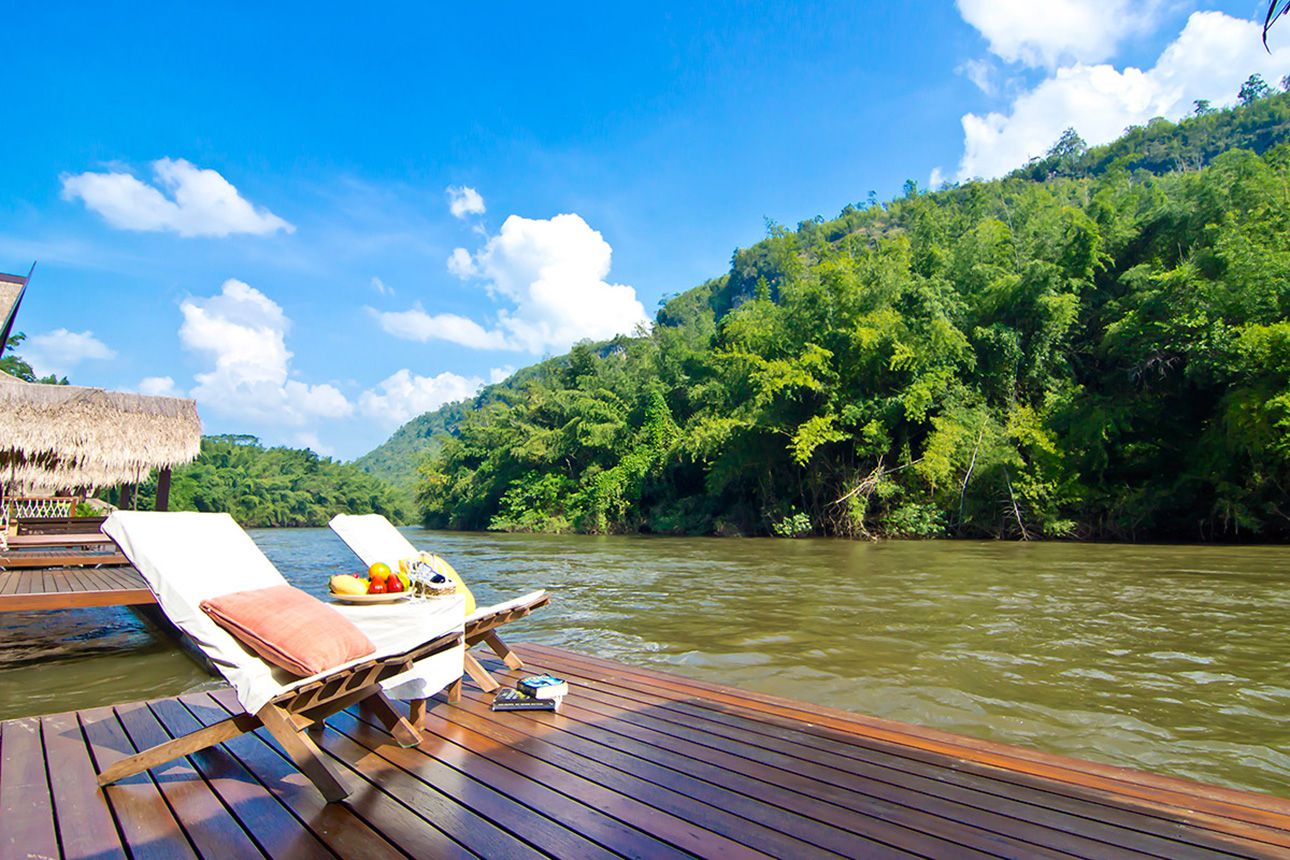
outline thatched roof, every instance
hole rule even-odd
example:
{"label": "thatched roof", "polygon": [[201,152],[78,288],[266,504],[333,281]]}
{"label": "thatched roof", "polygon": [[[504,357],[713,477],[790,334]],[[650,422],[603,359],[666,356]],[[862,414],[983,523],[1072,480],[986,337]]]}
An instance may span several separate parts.
{"label": "thatched roof", "polygon": [[17,310],[17,306],[22,296],[28,277],[0,273],[0,356],[2,356],[8,339]]}
{"label": "thatched roof", "polygon": [[27,383],[0,372],[0,479],[8,491],[65,490],[141,482],[153,468],[169,467],[192,461],[200,451],[201,426],[194,400],[147,396],[93,388]]}

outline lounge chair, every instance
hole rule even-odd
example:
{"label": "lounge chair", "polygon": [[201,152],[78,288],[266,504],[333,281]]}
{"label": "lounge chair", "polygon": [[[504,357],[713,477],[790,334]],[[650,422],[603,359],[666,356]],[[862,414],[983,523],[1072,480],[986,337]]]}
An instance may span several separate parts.
{"label": "lounge chair", "polygon": [[200,608],[201,602],[236,592],[287,584],[285,579],[239,526],[226,514],[135,512],[115,512],[102,527],[147,581],[162,611],[208,659],[233,688],[246,712],[118,761],[98,774],[98,784],[103,786],[263,726],[330,803],[348,796],[349,790],[305,730],[321,730],[324,718],[354,704],[369,705],[402,747],[419,744],[420,732],[395,710],[386,694],[421,700],[448,685],[460,683],[464,637],[460,605],[400,604],[334,607],[372,640],[376,652],[314,676],[302,678],[269,664],[216,623]]}
{"label": "lounge chair", "polygon": [[[485,692],[495,691],[500,685],[483,666],[469,653],[469,649],[480,643],[485,644],[512,669],[523,668],[523,661],[503,641],[496,631],[504,624],[527,615],[534,610],[549,603],[551,599],[545,590],[538,590],[506,602],[479,608],[465,619],[465,642],[464,671]],[[394,568],[399,560],[419,557],[420,551],[392,524],[380,514],[354,515],[340,514],[331,519],[329,526],[367,566],[383,561]],[[455,698],[457,690],[450,691],[450,700]]]}

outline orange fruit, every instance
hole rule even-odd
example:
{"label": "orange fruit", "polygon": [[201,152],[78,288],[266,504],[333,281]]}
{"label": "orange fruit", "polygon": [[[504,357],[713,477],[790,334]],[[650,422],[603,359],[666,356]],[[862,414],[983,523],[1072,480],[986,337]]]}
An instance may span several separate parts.
{"label": "orange fruit", "polygon": [[382,581],[388,578],[392,572],[390,567],[386,563],[379,562],[372,565],[368,571],[370,579],[374,581]]}

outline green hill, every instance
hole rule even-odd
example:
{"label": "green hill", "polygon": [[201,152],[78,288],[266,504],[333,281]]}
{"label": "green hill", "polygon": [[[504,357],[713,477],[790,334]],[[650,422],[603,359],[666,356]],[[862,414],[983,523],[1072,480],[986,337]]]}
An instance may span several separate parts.
{"label": "green hill", "polygon": [[1004,178],[922,193],[913,182],[897,201],[846,207],[837,217],[770,229],[767,239],[734,254],[730,272],[668,300],[649,336],[579,346],[463,403],[418,419],[424,465],[416,493],[427,523],[455,528],[911,536],[1046,536],[1199,538],[1290,535],[1282,488],[1290,481],[1290,242],[1285,203],[1290,194],[1290,96],[1280,94],[1173,123],[1158,119],[1104,147],[1088,148],[1068,133],[1049,154]]}
{"label": "green hill", "polygon": [[[337,513],[379,513],[401,521],[414,509],[405,505],[388,484],[352,466],[319,455],[310,450],[281,447],[264,448],[255,436],[239,435],[203,436],[200,455],[194,462],[174,468],[169,502],[171,510],[228,512],[244,527],[322,526]],[[139,508],[152,509],[155,503],[156,474],[139,486]],[[109,501],[118,502],[117,490],[108,492]]]}
{"label": "green hill", "polygon": [[466,413],[504,395],[541,372],[541,364],[518,370],[504,381],[485,387],[475,398],[450,403],[414,418],[400,427],[381,445],[352,461],[352,465],[391,484],[410,504],[418,481],[418,468],[426,456],[434,454],[445,440],[455,434],[459,423]]}

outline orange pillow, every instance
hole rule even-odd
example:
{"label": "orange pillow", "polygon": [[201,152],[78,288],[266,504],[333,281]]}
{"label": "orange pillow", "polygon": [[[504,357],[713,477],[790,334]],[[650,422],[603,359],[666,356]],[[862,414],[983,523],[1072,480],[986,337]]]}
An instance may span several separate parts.
{"label": "orange pillow", "polygon": [[373,653],[376,649],[370,639],[349,620],[316,598],[289,584],[237,592],[204,601],[199,605],[214,621],[267,661],[300,676],[311,676]]}

